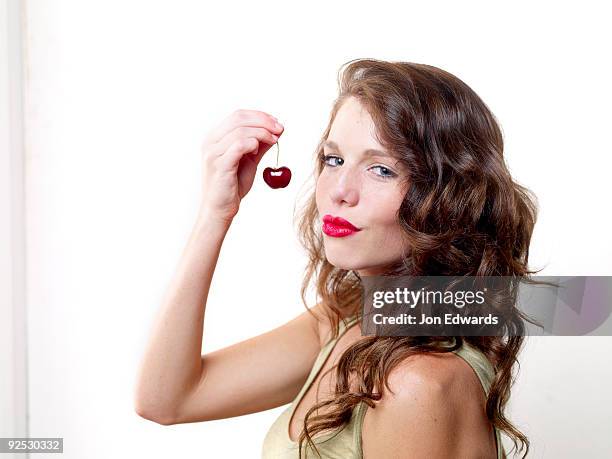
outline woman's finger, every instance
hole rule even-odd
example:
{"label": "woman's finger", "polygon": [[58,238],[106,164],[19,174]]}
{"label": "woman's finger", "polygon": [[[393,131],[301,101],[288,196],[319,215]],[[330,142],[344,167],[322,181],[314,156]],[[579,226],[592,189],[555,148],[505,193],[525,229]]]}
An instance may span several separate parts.
{"label": "woman's finger", "polygon": [[[256,138],[263,143],[257,153],[263,153],[268,150],[270,146],[277,142],[278,136],[272,133],[265,128],[243,127],[238,127],[232,131],[217,143],[216,147],[225,152],[229,146],[238,138],[245,138],[252,137]],[[255,157],[255,152],[253,154]]]}
{"label": "woman's finger", "polygon": [[239,127],[251,127],[266,128],[271,132],[278,133],[282,132],[282,127],[277,127],[277,122],[274,117],[264,112],[253,110],[240,109],[235,111],[225,119],[207,135],[207,141],[211,143],[217,143],[223,139],[230,132]]}

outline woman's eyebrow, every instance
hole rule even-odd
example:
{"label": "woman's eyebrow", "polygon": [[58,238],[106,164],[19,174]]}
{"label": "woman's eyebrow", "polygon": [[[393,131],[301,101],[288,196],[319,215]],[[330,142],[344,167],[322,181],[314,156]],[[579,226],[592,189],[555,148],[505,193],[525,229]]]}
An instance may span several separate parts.
{"label": "woman's eyebrow", "polygon": [[[392,156],[388,153],[377,149],[365,149],[362,154],[365,156],[377,156],[390,157]],[[340,152],[340,150],[336,142],[329,140],[324,141],[324,146],[327,146],[334,149],[339,152]]]}

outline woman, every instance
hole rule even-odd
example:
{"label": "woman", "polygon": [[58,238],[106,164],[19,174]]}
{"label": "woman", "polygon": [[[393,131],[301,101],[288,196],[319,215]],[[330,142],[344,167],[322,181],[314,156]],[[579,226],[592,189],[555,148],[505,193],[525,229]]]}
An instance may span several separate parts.
{"label": "woman", "polygon": [[[452,343],[435,337],[408,337],[360,336],[361,277],[391,274],[453,276],[528,276],[529,244],[536,217],[535,198],[513,181],[504,163],[502,135],[494,117],[478,96],[463,81],[438,68],[421,64],[362,59],[349,62],[340,76],[340,92],[316,153],[316,191],[304,207],[299,227],[301,242],[310,254],[301,296],[307,310],[283,326],[220,350],[201,355],[203,321],[207,295],[223,239],[255,177],[258,162],[284,131],[275,118],[259,111],[237,111],[209,134],[203,145],[204,183],[201,209],[178,268],[168,290],[141,367],[136,395],[136,412],[163,425],[219,419],[263,411],[292,402],[271,427],[263,444],[263,458],[406,458],[505,457],[499,434],[504,431],[528,453],[529,441],[502,413],[510,395],[513,368],[522,345],[523,337],[456,336]],[[304,294],[314,275],[319,302],[312,308],[307,307]],[[346,221],[337,227],[338,217]]]}

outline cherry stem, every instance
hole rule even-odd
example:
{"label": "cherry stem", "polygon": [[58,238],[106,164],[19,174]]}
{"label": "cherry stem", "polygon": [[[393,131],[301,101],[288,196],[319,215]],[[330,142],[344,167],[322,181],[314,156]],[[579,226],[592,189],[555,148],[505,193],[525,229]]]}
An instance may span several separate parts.
{"label": "cherry stem", "polygon": [[276,166],[277,169],[278,167],[279,150],[278,139],[276,143],[275,143],[277,151]]}

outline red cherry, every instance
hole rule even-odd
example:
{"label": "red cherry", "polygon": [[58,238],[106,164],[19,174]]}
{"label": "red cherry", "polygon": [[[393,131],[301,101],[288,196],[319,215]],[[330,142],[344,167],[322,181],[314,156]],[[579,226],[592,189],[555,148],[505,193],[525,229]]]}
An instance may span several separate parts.
{"label": "red cherry", "polygon": [[289,183],[291,179],[292,174],[289,168],[283,166],[277,169],[276,168],[266,167],[263,172],[263,177],[265,182],[273,189],[286,187]]}

